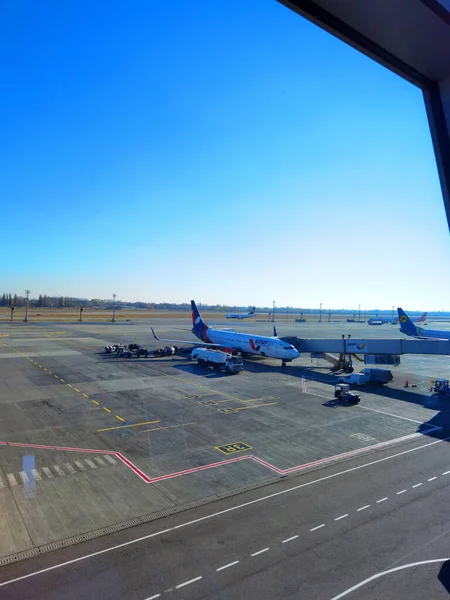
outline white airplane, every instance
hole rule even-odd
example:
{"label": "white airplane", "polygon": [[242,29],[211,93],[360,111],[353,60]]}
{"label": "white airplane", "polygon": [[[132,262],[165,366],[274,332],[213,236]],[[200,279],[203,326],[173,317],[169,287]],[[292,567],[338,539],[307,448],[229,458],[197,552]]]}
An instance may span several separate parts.
{"label": "white airplane", "polygon": [[229,319],[243,319],[251,317],[255,315],[255,312],[256,308],[254,305],[248,313],[230,313],[226,314],[226,318]]}
{"label": "white airplane", "polygon": [[[252,335],[230,331],[214,329],[206,325],[203,320],[193,299],[191,302],[193,327],[192,332],[201,342],[194,345],[201,346],[213,347],[237,351],[246,354],[281,359],[283,367],[287,363],[297,358],[301,355],[293,345],[275,337],[271,337]],[[157,337],[152,327],[152,332],[155,338],[159,341],[174,343],[190,344],[193,343],[185,340],[162,339]]]}
{"label": "white airplane", "polygon": [[450,340],[450,331],[442,331],[429,329],[425,329],[421,327],[417,327],[401,308],[398,308],[399,321],[400,325],[400,331],[405,334],[412,337],[426,339],[431,338],[443,340]]}
{"label": "white airplane", "polygon": [[[386,317],[379,317],[378,315],[374,318],[372,318],[367,321],[369,325],[381,325],[385,323],[394,324],[394,325],[399,323],[399,317],[392,318]],[[416,323],[414,322],[420,323],[425,322],[427,317],[427,312],[424,312],[421,317],[415,317],[409,318],[411,322]]]}

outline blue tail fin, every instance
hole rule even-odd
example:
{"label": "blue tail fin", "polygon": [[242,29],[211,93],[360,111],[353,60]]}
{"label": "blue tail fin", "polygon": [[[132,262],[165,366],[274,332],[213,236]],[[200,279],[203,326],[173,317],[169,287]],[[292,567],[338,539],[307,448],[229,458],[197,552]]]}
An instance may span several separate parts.
{"label": "blue tail fin", "polygon": [[192,332],[201,340],[207,342],[212,342],[208,337],[207,333],[208,327],[204,322],[194,300],[191,300],[192,318],[193,327],[192,328]]}
{"label": "blue tail fin", "polygon": [[277,327],[273,326],[273,337],[278,337],[276,328]]}
{"label": "blue tail fin", "polygon": [[417,328],[412,322],[403,310],[402,308],[397,308],[398,312],[400,328],[400,331],[410,336],[419,336]]}

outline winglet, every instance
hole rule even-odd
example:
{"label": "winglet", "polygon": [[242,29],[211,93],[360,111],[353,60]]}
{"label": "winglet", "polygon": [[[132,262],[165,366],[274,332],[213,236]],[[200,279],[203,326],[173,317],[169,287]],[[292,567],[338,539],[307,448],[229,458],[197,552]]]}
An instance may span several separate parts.
{"label": "winglet", "polygon": [[398,308],[399,321],[400,327],[400,331],[405,334],[411,336],[419,336],[418,331],[416,326],[412,322],[403,310],[402,308]]}
{"label": "winglet", "polygon": [[273,326],[273,337],[277,338],[278,336],[277,331],[275,326]]}
{"label": "winglet", "polygon": [[159,341],[160,341],[158,337],[156,335],[152,327],[151,330],[155,339]]}

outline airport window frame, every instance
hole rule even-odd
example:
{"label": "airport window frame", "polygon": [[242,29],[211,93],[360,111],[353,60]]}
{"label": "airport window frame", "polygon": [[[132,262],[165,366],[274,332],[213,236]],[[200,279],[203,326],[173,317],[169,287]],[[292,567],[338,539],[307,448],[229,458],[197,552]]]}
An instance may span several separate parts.
{"label": "airport window frame", "polygon": [[[424,99],[441,187],[447,222],[450,231],[450,131],[447,127],[445,115],[438,83],[412,67],[335,16],[311,0],[276,0],[282,5],[308,20],[398,75],[421,89]],[[450,13],[435,0],[419,0],[446,23],[450,24]]]}

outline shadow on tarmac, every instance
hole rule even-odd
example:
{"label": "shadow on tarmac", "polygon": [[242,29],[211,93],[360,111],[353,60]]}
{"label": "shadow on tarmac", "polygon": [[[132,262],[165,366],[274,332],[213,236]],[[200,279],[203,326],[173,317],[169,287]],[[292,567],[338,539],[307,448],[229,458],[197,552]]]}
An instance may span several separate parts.
{"label": "shadow on tarmac", "polygon": [[440,570],[438,575],[438,579],[448,593],[450,594],[450,560],[446,560],[448,561],[444,562]]}
{"label": "shadow on tarmac", "polygon": [[[440,440],[450,436],[450,397],[426,394],[411,390],[377,385],[366,385],[362,386],[351,386],[353,390],[366,391],[373,395],[378,395],[388,398],[417,405],[425,408],[440,411],[429,420],[418,425],[417,432]],[[285,369],[277,364],[272,365],[252,360],[245,360],[245,370],[254,373],[267,372],[265,373],[283,372],[291,376],[332,385],[337,384],[337,376],[327,373],[317,373],[316,367],[296,366],[289,364]],[[348,407],[335,402],[330,391],[330,400],[322,405],[336,409],[338,405],[344,408]]]}

